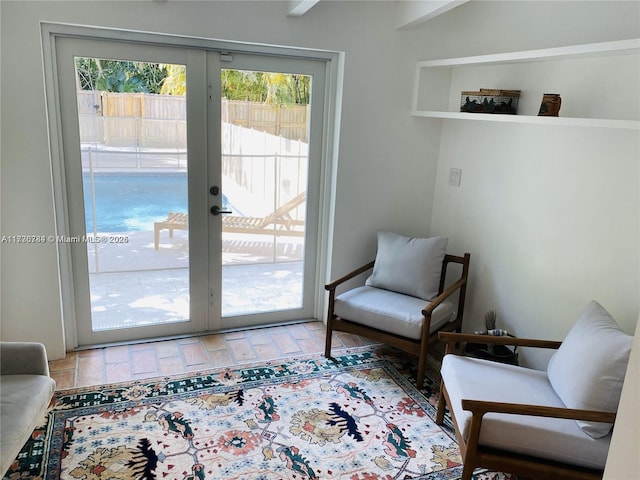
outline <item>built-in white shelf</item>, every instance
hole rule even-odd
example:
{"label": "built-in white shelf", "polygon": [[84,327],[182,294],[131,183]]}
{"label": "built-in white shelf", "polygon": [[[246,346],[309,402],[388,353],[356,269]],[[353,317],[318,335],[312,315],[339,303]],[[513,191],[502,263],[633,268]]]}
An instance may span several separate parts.
{"label": "built-in white shelf", "polygon": [[[547,62],[561,62],[567,60],[582,59],[611,58],[623,55],[630,56],[635,63],[629,68],[636,69],[640,51],[640,39],[626,40],[515,52],[466,57],[420,61],[416,63],[413,98],[411,115],[421,117],[461,120],[518,123],[529,124],[627,129],[640,130],[640,121],[637,114],[633,113],[632,118],[597,118],[596,114],[581,118],[574,116],[562,116],[562,108],[559,117],[540,117],[533,114],[515,115],[467,113],[452,110],[455,97],[460,95],[460,90],[454,86],[453,78],[463,70],[476,69],[485,77],[487,68],[502,68],[507,65],[522,65],[540,63],[529,68],[534,68],[524,76],[538,76],[544,80],[544,71],[540,74],[540,69],[549,68]],[[639,86],[636,73],[636,79],[630,78],[627,83],[633,94],[627,101],[637,102]],[[466,86],[466,90],[476,90],[480,87],[489,88],[518,89],[518,85],[485,85]],[[589,93],[593,95],[609,95],[613,98],[624,93],[613,89],[607,92],[605,87]],[[506,81],[504,77],[509,78],[509,71],[501,71],[498,77],[502,82]],[[421,103],[428,103],[428,108],[420,108]],[[582,98],[580,102],[589,102],[591,98]],[[536,99],[541,101],[541,94],[538,93]],[[424,81],[425,74],[429,79]],[[602,72],[606,76],[610,72]],[[610,75],[618,75],[615,71]]]}
{"label": "built-in white shelf", "polygon": [[525,115],[490,114],[459,112],[437,111],[412,111],[412,116],[431,118],[436,118],[460,120],[468,120],[497,122],[547,125],[568,126],[594,127],[628,129],[640,129],[640,122],[633,120],[622,120],[590,118],[564,117],[545,117]]}

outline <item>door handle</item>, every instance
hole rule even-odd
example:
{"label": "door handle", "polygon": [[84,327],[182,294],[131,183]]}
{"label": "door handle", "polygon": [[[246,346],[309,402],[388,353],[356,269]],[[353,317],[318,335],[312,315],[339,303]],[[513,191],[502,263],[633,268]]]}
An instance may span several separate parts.
{"label": "door handle", "polygon": [[222,210],[220,206],[215,205],[210,208],[210,210],[211,214],[215,216],[222,214],[228,214],[233,213],[232,211],[228,210]]}

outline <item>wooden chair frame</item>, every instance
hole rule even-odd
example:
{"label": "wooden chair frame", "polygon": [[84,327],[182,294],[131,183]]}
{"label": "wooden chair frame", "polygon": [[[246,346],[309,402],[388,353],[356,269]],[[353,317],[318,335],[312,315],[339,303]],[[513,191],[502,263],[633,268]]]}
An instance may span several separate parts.
{"label": "wooden chair frame", "polygon": [[[426,304],[422,312],[424,318],[421,339],[417,340],[390,333],[341,318],[335,314],[334,307],[337,287],[349,280],[373,268],[375,261],[370,262],[333,281],[324,287],[329,293],[326,335],[325,356],[331,359],[332,332],[337,331],[342,331],[380,341],[414,355],[419,358],[416,386],[422,389],[426,367],[427,355],[430,342],[437,340],[436,332],[430,333],[431,319],[434,309],[457,291],[459,292],[457,315],[454,320],[445,324],[440,330],[455,331],[460,331],[463,317],[470,258],[470,254],[465,252],[464,256],[445,255],[442,266],[438,294],[430,303]],[[459,279],[445,289],[446,276],[448,267],[452,263],[462,265],[462,271]]]}
{"label": "wooden chair frame", "polygon": [[[467,438],[463,437],[454,414],[446,387],[442,380],[437,410],[436,423],[442,425],[445,412],[445,404],[449,408],[463,460],[463,472],[460,480],[471,480],[474,469],[480,467],[496,471],[505,472],[537,479],[590,480],[602,479],[603,471],[575,466],[550,460],[482,446],[479,442],[483,416],[489,412],[522,415],[612,423],[617,415],[613,412],[606,412],[522,404],[518,404],[462,399],[462,409],[472,411],[472,418]],[[509,337],[496,337],[480,335],[445,332],[439,332],[439,338],[446,343],[445,355],[455,353],[457,344],[464,342],[555,349],[560,347],[562,342]]]}

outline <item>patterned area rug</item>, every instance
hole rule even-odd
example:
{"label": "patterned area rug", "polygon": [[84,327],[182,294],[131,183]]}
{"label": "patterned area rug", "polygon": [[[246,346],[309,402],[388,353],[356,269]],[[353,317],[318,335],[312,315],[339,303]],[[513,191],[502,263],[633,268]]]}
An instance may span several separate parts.
{"label": "patterned area rug", "polygon": [[[454,480],[460,477],[461,461],[450,423],[442,429],[433,423],[439,383],[433,371],[422,392],[415,389],[413,365],[386,347],[370,348],[349,350],[332,361],[320,356],[232,369],[217,370],[184,376],[57,392],[49,414],[6,474],[9,479],[155,480],[290,479],[347,479],[351,480],[406,479]],[[478,472],[475,478],[496,480],[510,478],[503,475]]]}

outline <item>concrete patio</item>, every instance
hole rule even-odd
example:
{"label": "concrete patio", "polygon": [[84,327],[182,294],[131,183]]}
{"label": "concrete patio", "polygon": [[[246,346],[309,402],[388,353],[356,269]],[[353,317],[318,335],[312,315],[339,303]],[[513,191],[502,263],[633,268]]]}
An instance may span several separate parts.
{"label": "concrete patio", "polygon": [[[189,277],[188,232],[177,230],[171,240],[164,231],[158,251],[154,249],[153,232],[132,232],[115,235],[127,240],[123,243],[89,243],[87,247],[90,277],[92,321],[94,330],[100,330],[166,323],[189,318]],[[301,306],[303,268],[302,255],[302,239],[292,238],[274,244],[262,235],[225,235],[223,242],[222,295],[222,311],[224,316],[297,308]]]}

